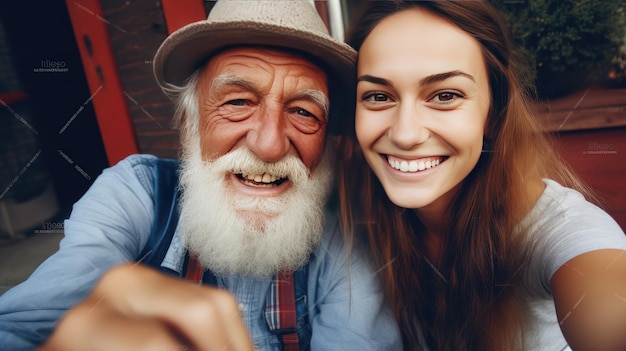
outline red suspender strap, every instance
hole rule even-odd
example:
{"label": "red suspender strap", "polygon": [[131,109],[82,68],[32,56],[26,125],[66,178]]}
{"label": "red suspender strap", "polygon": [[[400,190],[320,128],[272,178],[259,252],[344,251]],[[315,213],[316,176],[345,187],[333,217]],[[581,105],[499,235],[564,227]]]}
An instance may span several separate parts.
{"label": "red suspender strap", "polygon": [[195,256],[190,255],[188,260],[187,267],[185,275],[185,279],[192,281],[200,285],[202,284],[202,281],[204,269]]}
{"label": "red suspender strap", "polygon": [[278,273],[277,277],[278,289],[278,299],[280,318],[280,329],[292,331],[290,333],[280,334],[283,344],[283,351],[298,351],[299,349],[298,343],[296,306],[295,301],[295,285],[293,272],[289,272],[287,273]]}
{"label": "red suspender strap", "polygon": [[[297,333],[297,316],[295,298],[295,284],[293,271],[287,273],[278,273],[275,278],[266,308],[266,318],[268,318],[268,326],[271,331],[279,336],[282,342],[284,351],[299,351],[299,341]],[[190,255],[188,260],[187,267],[185,274],[185,279],[202,285],[204,269],[195,256]]]}

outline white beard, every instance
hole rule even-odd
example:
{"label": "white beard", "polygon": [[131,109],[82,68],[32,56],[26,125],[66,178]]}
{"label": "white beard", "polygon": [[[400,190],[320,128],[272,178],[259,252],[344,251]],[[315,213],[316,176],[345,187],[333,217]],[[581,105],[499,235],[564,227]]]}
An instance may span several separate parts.
{"label": "white beard", "polygon": [[[332,178],[329,158],[326,154],[311,176],[302,162],[295,156],[287,157],[277,163],[267,163],[260,160],[246,148],[240,148],[212,161],[202,161],[198,137],[190,139],[189,149],[183,155],[180,180],[182,189],[179,226],[186,246],[202,265],[217,275],[236,275],[266,277],[280,271],[296,270],[307,262],[314,247],[320,242],[323,231],[324,209]],[[286,192],[276,197],[258,197],[248,196],[234,190],[227,180],[232,173],[259,174],[267,173],[286,176],[292,184]]]}

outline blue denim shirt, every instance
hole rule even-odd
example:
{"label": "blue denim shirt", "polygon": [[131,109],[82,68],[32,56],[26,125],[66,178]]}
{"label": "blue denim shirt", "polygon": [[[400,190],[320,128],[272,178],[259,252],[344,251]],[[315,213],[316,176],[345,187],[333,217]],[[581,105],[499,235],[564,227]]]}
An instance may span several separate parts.
{"label": "blue denim shirt", "polygon": [[[133,155],[113,167],[106,169],[82,198],[75,204],[71,216],[64,224],[65,236],[61,241],[59,251],[46,260],[26,281],[0,296],[0,350],[29,350],[44,342],[51,333],[60,317],[71,307],[85,298],[103,273],[113,266],[137,260],[148,239],[154,217],[153,169],[156,157],[149,155]],[[311,350],[401,350],[401,343],[398,328],[384,300],[384,296],[365,249],[359,246],[354,248],[348,261],[338,221],[334,214],[327,213],[323,240],[314,252],[308,266],[306,305],[308,315],[308,326],[300,320],[299,326],[311,329]],[[269,332],[265,321],[264,306],[271,279],[254,279],[229,276],[218,278],[218,285],[232,292],[242,307],[244,319],[257,350],[280,350],[278,338]],[[176,233],[161,266],[180,274],[186,251],[180,241],[180,235]]]}

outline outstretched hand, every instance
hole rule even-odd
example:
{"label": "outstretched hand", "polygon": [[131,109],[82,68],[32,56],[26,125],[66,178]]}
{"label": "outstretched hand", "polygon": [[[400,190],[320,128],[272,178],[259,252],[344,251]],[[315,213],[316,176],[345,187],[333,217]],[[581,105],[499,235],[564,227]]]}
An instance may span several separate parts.
{"label": "outstretched hand", "polygon": [[166,276],[150,268],[141,265],[125,264],[112,269],[104,275],[87,299],[69,310],[60,321],[50,339],[39,349],[40,351],[127,350],[185,351],[190,350],[253,350],[249,335],[241,316],[237,303],[231,294],[221,289],[195,285],[190,282]]}

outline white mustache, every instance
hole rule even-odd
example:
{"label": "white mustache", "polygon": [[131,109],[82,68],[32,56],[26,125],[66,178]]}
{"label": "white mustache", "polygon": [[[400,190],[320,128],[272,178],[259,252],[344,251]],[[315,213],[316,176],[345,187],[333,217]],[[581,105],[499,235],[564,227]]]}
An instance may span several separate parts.
{"label": "white mustache", "polygon": [[263,161],[247,148],[240,148],[218,158],[211,162],[211,167],[217,172],[229,173],[246,175],[259,175],[268,174],[279,179],[287,178],[297,186],[309,178],[309,172],[307,168],[297,156],[289,155],[278,161],[270,163]]}

